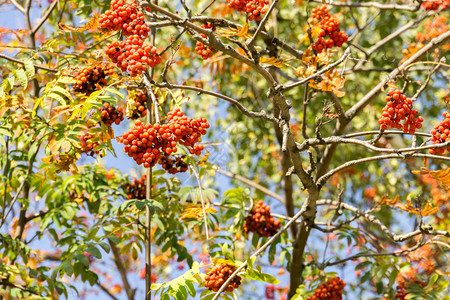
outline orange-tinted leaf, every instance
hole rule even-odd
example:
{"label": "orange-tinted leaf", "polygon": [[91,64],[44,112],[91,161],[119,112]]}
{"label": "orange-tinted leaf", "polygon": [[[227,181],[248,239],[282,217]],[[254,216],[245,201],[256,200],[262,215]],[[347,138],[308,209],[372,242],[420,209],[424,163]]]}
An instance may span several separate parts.
{"label": "orange-tinted leaf", "polygon": [[434,178],[438,183],[440,187],[449,192],[450,188],[450,168],[444,169],[446,170],[441,170],[431,171],[424,167],[423,167],[419,170],[414,170],[411,172],[417,175],[421,174],[422,175],[427,174]]}
{"label": "orange-tinted leaf", "polygon": [[58,23],[58,27],[64,32],[79,32],[91,29],[95,29],[98,28],[98,23],[99,15],[96,13],[94,13],[94,14],[90,21],[85,25],[81,27],[75,27],[68,25],[66,25],[62,23]]}
{"label": "orange-tinted leaf", "polygon": [[428,216],[434,214],[439,211],[439,207],[435,206],[437,207],[431,207],[431,206],[428,202],[425,207],[421,212],[421,215],[424,216]]}

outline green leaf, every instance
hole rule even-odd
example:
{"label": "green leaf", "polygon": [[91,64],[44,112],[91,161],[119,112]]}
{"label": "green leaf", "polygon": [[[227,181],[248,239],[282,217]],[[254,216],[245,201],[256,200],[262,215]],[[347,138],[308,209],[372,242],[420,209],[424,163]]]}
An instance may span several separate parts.
{"label": "green leaf", "polygon": [[35,75],[35,68],[33,62],[31,60],[28,60],[24,61],[24,64],[25,70],[28,76],[31,77]]}
{"label": "green leaf", "polygon": [[247,272],[240,276],[247,278],[260,281],[265,282],[272,284],[277,284],[281,282],[276,278],[273,276],[269,274],[263,273],[255,269],[247,269]]}
{"label": "green leaf", "polygon": [[86,249],[86,253],[87,252],[94,256],[95,258],[100,259],[102,258],[101,252],[95,247],[90,247]]}
{"label": "green leaf", "polygon": [[365,261],[359,264],[355,267],[355,271],[358,270],[363,269],[368,266],[372,264],[372,262],[370,261]]}
{"label": "green leaf", "polygon": [[53,270],[51,274],[51,278],[53,282],[56,281],[56,277],[57,277],[59,271],[62,269],[63,265],[60,265],[58,266],[54,269]]}
{"label": "green leaf", "polygon": [[4,86],[4,92],[7,93],[13,89],[15,81],[15,78],[11,76],[12,77],[8,77],[6,81],[5,79]]}
{"label": "green leaf", "polygon": [[109,253],[111,249],[110,248],[109,244],[108,244],[104,242],[100,242],[99,245],[103,248],[106,253]]}
{"label": "green leaf", "polygon": [[20,68],[21,69],[17,69],[15,73],[17,78],[24,89],[28,86],[28,79],[26,74],[24,70]]}
{"label": "green leaf", "polygon": [[50,92],[56,92],[61,94],[65,96],[70,100],[72,99],[72,97],[71,93],[67,90],[61,87],[62,86],[55,85],[55,86],[51,88]]}
{"label": "green leaf", "polygon": [[67,104],[65,99],[60,95],[56,93],[51,93],[47,95],[47,97],[52,98],[57,100],[60,104],[65,105]]}
{"label": "green leaf", "polygon": [[73,269],[72,263],[68,261],[66,261],[63,265],[64,270],[67,275],[72,276],[74,270]]}
{"label": "green leaf", "polygon": [[187,280],[185,283],[189,293],[192,297],[195,297],[196,295],[196,291],[194,286],[192,282],[193,281]]}

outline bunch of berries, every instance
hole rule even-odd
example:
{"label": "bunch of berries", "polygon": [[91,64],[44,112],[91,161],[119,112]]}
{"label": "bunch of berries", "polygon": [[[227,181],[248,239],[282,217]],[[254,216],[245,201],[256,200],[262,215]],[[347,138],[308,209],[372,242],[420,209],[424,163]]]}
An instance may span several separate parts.
{"label": "bunch of berries", "polygon": [[[346,33],[340,30],[340,23],[334,16],[329,15],[328,8],[324,4],[313,9],[311,16],[316,19],[320,21],[318,25],[322,28],[319,32],[319,37],[317,41],[312,45],[312,49],[320,53],[328,48],[337,47],[341,47],[349,39]],[[330,39],[324,39],[327,35]]]}
{"label": "bunch of berries", "polygon": [[75,76],[76,81],[73,86],[73,88],[75,91],[83,93],[87,95],[91,93],[97,89],[97,86],[103,86],[107,84],[106,76],[114,74],[113,66],[102,63],[97,65],[88,66],[79,71]]}
{"label": "bunch of berries", "polygon": [[160,162],[161,165],[163,169],[167,170],[170,174],[175,174],[181,172],[186,172],[188,169],[188,164],[184,161],[185,155],[181,155],[177,156],[172,155],[170,156],[166,155],[161,157]]}
{"label": "bunch of berries", "polygon": [[[450,113],[446,111],[443,114],[444,120],[439,122],[431,131],[432,136],[431,140],[433,144],[444,143],[448,141],[450,141]],[[443,154],[446,150],[450,152],[450,146],[446,148],[440,148],[430,149],[429,152],[431,154]]]}
{"label": "bunch of berries", "polygon": [[244,229],[244,233],[255,232],[260,236],[265,237],[273,236],[281,227],[280,220],[274,220],[270,213],[270,207],[264,204],[262,200],[260,200],[245,218]]}
{"label": "bunch of berries", "polygon": [[230,8],[235,9],[242,12],[247,12],[249,21],[253,21],[254,20],[259,21],[262,19],[262,15],[266,13],[267,11],[267,7],[265,7],[269,4],[269,0],[227,0],[228,6]]}
{"label": "bunch of berries", "polygon": [[146,68],[145,64],[153,68],[161,62],[161,58],[157,52],[156,48],[150,45],[146,45],[141,37],[137,35],[132,35],[127,37],[124,41],[116,41],[111,44],[104,50],[108,57],[124,72],[127,70],[130,71],[130,75],[133,77],[142,73]]}
{"label": "bunch of berries", "polygon": [[[224,283],[236,269],[236,267],[232,265],[228,264],[223,264],[223,262],[220,266],[216,266],[209,270],[206,275],[205,280],[205,287],[212,291],[217,292],[221,287]],[[224,291],[231,292],[239,287],[241,283],[241,276],[235,276]]]}
{"label": "bunch of berries", "polygon": [[133,93],[127,101],[127,117],[134,120],[145,116],[147,112],[146,109],[147,101],[147,97],[146,93],[139,89],[134,93]]}
{"label": "bunch of berries", "polygon": [[336,278],[331,279],[320,285],[318,287],[315,291],[313,296],[307,298],[307,300],[341,300],[343,299],[342,294],[342,292],[346,284],[338,277],[334,277]]}
{"label": "bunch of berries", "polygon": [[210,127],[205,118],[191,119],[186,117],[180,109],[176,109],[168,114],[167,123],[163,124],[145,124],[138,120],[135,124],[135,127],[131,129],[120,138],[119,142],[125,144],[124,151],[135,160],[137,164],[142,164],[146,168],[154,166],[163,156],[167,156],[177,152],[177,143],[188,147],[191,154],[199,155],[203,149],[203,145],[197,145],[202,135],[206,134],[206,129]]}
{"label": "bunch of berries", "polygon": [[[396,286],[397,292],[395,298],[395,299],[404,300],[406,300],[406,296],[408,295],[407,290],[406,292],[407,288],[406,285],[403,283],[399,284]],[[416,284],[422,287],[426,287],[426,283],[424,282],[414,281],[410,283]],[[420,299],[426,299],[426,296],[427,295],[422,295],[425,296],[425,297]]]}
{"label": "bunch of berries", "polygon": [[132,183],[128,183],[125,189],[127,194],[128,199],[134,199],[141,200],[146,198],[146,182],[147,178],[145,174],[144,174],[140,180],[134,179]]}
{"label": "bunch of berries", "polygon": [[87,155],[94,156],[92,155],[97,154],[101,151],[95,151],[94,149],[100,145],[96,142],[93,142],[92,140],[93,136],[92,135],[87,133],[79,137],[80,141],[81,147],[81,153],[86,153]]}
{"label": "bunch of berries", "polygon": [[[215,49],[206,45],[199,41],[197,41],[196,44],[195,52],[199,54],[205,60],[212,56],[215,51]],[[202,24],[201,27],[207,29],[211,28],[214,32],[215,28],[215,26],[210,23],[206,23],[208,24]],[[202,34],[199,34],[204,38],[206,38],[206,35]]]}
{"label": "bunch of berries", "polygon": [[[416,129],[420,129],[422,127],[423,117],[419,116],[417,110],[413,110],[412,105],[412,100],[401,94],[399,90],[395,89],[390,91],[386,97],[387,102],[383,110],[382,117],[378,121],[381,126],[381,130],[386,130],[388,127],[393,128],[402,129],[406,133],[414,134]],[[404,121],[404,124],[400,124],[401,121]]]}
{"label": "bunch of berries", "polygon": [[150,30],[148,26],[146,25],[143,12],[139,8],[135,0],[128,4],[123,0],[111,0],[111,9],[102,14],[99,19],[99,26],[102,28],[107,28],[109,31],[122,30],[125,36],[135,35],[139,35],[145,37],[147,36]]}
{"label": "bunch of berries", "polygon": [[448,94],[450,93],[446,94],[443,98],[444,103],[449,104],[450,104],[450,94]]}
{"label": "bunch of berries", "polygon": [[273,285],[267,285],[265,288],[265,295],[266,299],[271,300],[275,299],[275,286]]}
{"label": "bunch of berries", "polygon": [[108,57],[125,73],[127,69],[132,77],[139,75],[144,71],[147,65],[153,68],[161,62],[161,57],[156,53],[156,48],[150,45],[145,45],[143,38],[148,35],[149,29],[145,22],[142,12],[134,0],[130,5],[123,0],[113,0],[111,3],[111,10],[106,11],[100,18],[99,22],[100,26],[112,30],[121,30],[127,38],[123,41],[115,41],[107,46],[104,50]]}
{"label": "bunch of berries", "polygon": [[395,295],[396,299],[402,300],[405,300],[406,294],[407,296],[406,290],[406,286],[403,284],[399,284],[398,286],[397,284],[396,290],[397,288],[396,297]]}
{"label": "bunch of berries", "polygon": [[117,125],[119,125],[121,121],[125,120],[124,119],[123,109],[121,107],[117,108],[115,106],[111,107],[109,103],[104,103],[103,107],[100,109],[102,122],[107,126],[111,126],[114,122]]}
{"label": "bunch of berries", "polygon": [[428,11],[434,11],[440,9],[444,10],[448,8],[450,4],[450,0],[435,0],[433,1],[424,1],[421,6],[423,8]]}

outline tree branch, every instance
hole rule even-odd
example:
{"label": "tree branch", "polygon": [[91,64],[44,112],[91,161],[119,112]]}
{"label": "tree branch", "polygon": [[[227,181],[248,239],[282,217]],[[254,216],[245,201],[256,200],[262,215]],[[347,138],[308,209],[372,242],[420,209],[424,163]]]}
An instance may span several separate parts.
{"label": "tree branch", "polygon": [[261,118],[272,122],[277,121],[273,116],[267,114],[265,111],[257,112],[247,110],[241,103],[234,99],[227,96],[197,87],[181,85],[171,84],[167,82],[163,83],[160,83],[152,80],[151,83],[158,87],[172,89],[181,89],[194,91],[200,94],[205,94],[213,96],[227,101],[236,106],[241,112],[250,117],[255,118]]}
{"label": "tree branch", "polygon": [[271,4],[266,14],[262,20],[259,24],[253,36],[249,41],[246,45],[250,48],[254,46],[253,45],[257,37],[260,33],[264,27],[271,15],[271,13],[280,0],[274,0]]}
{"label": "tree branch", "polygon": [[123,265],[119,250],[116,246],[112,241],[108,239],[108,242],[111,248],[114,257],[114,261],[116,265],[122,280],[125,291],[129,300],[133,300],[135,295],[136,289],[132,289],[129,283],[127,276],[127,271],[124,265]]}
{"label": "tree branch", "polygon": [[268,189],[261,185],[253,181],[238,174],[232,173],[224,170],[218,167],[215,170],[219,173],[233,179],[236,179],[256,189],[273,198],[278,200],[282,203],[284,203],[284,201],[283,197],[282,197]]}
{"label": "tree branch", "polygon": [[[7,56],[1,53],[0,54],[0,58],[3,58],[10,61],[14,62],[24,65],[26,64],[22,61],[18,59]],[[33,64],[35,68],[40,69],[54,73],[57,73],[58,71],[57,69],[53,69],[42,65]]]}
{"label": "tree branch", "polygon": [[58,2],[57,0],[54,0],[51,4],[50,6],[43,17],[36,25],[30,33],[34,35],[46,21],[49,17],[53,11],[57,6]]}
{"label": "tree branch", "polygon": [[287,84],[281,86],[281,90],[285,91],[295,87],[303,84],[311,80],[328,71],[332,69],[336,66],[343,62],[346,58],[350,56],[350,48],[347,48],[342,57],[338,60],[315,73],[303,79],[296,82],[290,83],[285,83]]}
{"label": "tree branch", "polygon": [[406,5],[390,4],[386,4],[375,2],[357,2],[355,3],[349,2],[329,1],[317,0],[310,0],[310,2],[320,3],[323,4],[340,7],[347,7],[356,8],[360,7],[369,8],[376,8],[384,10],[401,10],[412,11],[412,12],[416,11],[420,9],[420,4],[416,5]]}
{"label": "tree branch", "polygon": [[[102,290],[109,296],[114,300],[120,300],[112,294],[108,289],[99,282],[97,281],[95,284],[99,286],[101,290]],[[56,0],[55,2],[57,2]]]}

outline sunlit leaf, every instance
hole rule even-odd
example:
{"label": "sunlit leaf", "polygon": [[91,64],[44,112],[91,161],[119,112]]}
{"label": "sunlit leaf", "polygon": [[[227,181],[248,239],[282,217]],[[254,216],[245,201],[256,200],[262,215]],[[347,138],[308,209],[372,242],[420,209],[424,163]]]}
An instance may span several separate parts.
{"label": "sunlit leaf", "polygon": [[68,25],[66,25],[62,23],[58,23],[58,27],[64,32],[79,32],[91,29],[95,29],[98,28],[98,23],[99,15],[96,13],[94,13],[91,19],[88,23],[81,27],[75,27]]}

